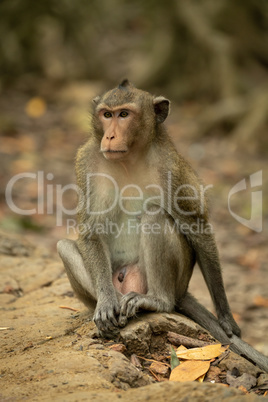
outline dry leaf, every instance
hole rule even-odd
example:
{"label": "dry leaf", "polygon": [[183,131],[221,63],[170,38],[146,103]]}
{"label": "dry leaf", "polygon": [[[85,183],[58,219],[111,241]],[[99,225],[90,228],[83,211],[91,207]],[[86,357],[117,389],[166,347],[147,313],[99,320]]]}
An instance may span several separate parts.
{"label": "dry leaf", "polygon": [[243,392],[243,393],[248,394],[249,394],[249,393],[246,388],[242,385],[237,388]]}
{"label": "dry leaf", "polygon": [[177,348],[177,351],[188,350],[185,346],[181,345]]}
{"label": "dry leaf", "polygon": [[182,363],[174,369],[172,371],[170,377],[170,381],[184,382],[189,381],[193,381],[199,378],[205,374],[209,370],[210,366],[210,362],[206,361],[194,360],[189,360],[191,361],[186,361]]}
{"label": "dry leaf", "polygon": [[268,307],[268,299],[261,296],[256,296],[254,299],[254,304],[255,306],[264,307]]}
{"label": "dry leaf", "polygon": [[42,116],[46,111],[47,105],[46,107],[46,103],[43,98],[37,97],[32,97],[27,103],[25,108],[26,114],[30,117],[34,118],[38,118]]}
{"label": "dry leaf", "polygon": [[238,261],[241,265],[251,268],[249,269],[258,270],[260,267],[259,254],[259,250],[255,249],[249,249],[246,253],[238,257]]}
{"label": "dry leaf", "polygon": [[123,353],[126,351],[126,346],[123,344],[114,344],[109,346],[110,349],[118,352]]}
{"label": "dry leaf", "polygon": [[203,374],[203,375],[198,378],[197,379],[198,382],[202,383],[204,380],[206,373]]}
{"label": "dry leaf", "polygon": [[168,374],[169,372],[169,367],[166,365],[160,362],[153,362],[150,366],[150,370],[157,374],[160,374],[164,376]]}
{"label": "dry leaf", "polygon": [[220,344],[214,344],[198,348],[187,349],[187,350],[176,351],[177,356],[179,359],[190,360],[210,360],[219,356],[228,349],[229,346],[223,346]]}

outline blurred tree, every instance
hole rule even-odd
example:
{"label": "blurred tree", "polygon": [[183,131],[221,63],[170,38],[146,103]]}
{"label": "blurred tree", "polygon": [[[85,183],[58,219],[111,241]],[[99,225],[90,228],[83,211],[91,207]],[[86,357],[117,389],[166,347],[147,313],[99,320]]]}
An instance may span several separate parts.
{"label": "blurred tree", "polygon": [[268,92],[268,0],[201,0],[171,0],[167,3],[160,0],[116,0],[112,1],[106,0],[47,0],[43,2],[34,2],[30,0],[1,0],[0,5],[0,66],[2,86],[24,80],[29,86],[34,84],[34,78],[42,77],[57,82],[77,79],[104,80],[109,86],[128,76],[136,85],[149,89],[165,87],[165,93],[175,100],[198,100],[212,105],[201,114],[199,120],[199,129],[201,133],[210,132],[215,126],[226,125],[233,130],[234,136],[240,138],[242,134],[249,140],[257,130],[262,133],[267,128]]}

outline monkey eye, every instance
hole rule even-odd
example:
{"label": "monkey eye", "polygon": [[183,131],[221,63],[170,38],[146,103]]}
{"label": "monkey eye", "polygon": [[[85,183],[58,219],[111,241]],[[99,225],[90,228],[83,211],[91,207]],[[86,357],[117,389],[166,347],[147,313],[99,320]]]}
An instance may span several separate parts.
{"label": "monkey eye", "polygon": [[104,113],[104,117],[107,118],[111,118],[112,117],[112,113],[107,111]]}
{"label": "monkey eye", "polygon": [[126,111],[122,111],[119,116],[123,118],[127,117],[129,113]]}

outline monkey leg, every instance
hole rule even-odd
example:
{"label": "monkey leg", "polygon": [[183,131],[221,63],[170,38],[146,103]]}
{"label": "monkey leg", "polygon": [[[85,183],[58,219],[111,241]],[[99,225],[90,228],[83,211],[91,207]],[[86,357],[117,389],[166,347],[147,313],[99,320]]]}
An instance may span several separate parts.
{"label": "monkey leg", "polygon": [[95,308],[96,304],[97,297],[90,277],[86,271],[82,257],[78,249],[76,242],[68,239],[62,239],[57,244],[57,250],[64,264],[65,269],[71,285],[77,296],[88,308]]}
{"label": "monkey leg", "polygon": [[[169,218],[167,214],[163,213],[152,214],[144,214],[141,221],[141,228],[147,228],[141,231],[139,258],[138,264],[141,270],[142,275],[146,276],[147,288],[147,293],[143,295],[133,291],[123,296],[121,303],[121,308],[119,320],[119,325],[125,325],[128,318],[134,316],[140,309],[144,310],[162,312],[169,312],[175,309],[175,302],[179,295],[181,298],[186,292],[192,273],[194,263],[191,250],[184,237],[175,230],[170,230],[170,226],[167,225]],[[161,228],[158,232],[156,227]]]}
{"label": "monkey leg", "polygon": [[216,317],[197,301],[191,294],[187,293],[185,297],[180,301],[176,310],[187,316],[207,330],[219,341],[223,344],[230,344],[231,342],[230,348],[236,353],[242,356],[255,363],[262,369],[268,372],[268,358],[263,355],[241,339],[235,335],[230,336],[232,337],[227,336],[225,332],[220,325]]}
{"label": "monkey leg", "polygon": [[[86,270],[84,261],[75,241],[65,239],[58,242],[57,247],[58,252],[64,264],[65,269],[71,285],[79,299],[90,309],[95,309],[93,319],[99,330],[101,336],[108,336],[118,331],[118,323],[116,317],[119,313],[119,294],[112,294],[110,295],[108,291],[104,297],[98,297],[89,272]],[[98,261],[96,257],[97,254],[92,241],[91,247],[88,251],[88,259],[97,265]],[[116,298],[113,304],[113,296]]]}

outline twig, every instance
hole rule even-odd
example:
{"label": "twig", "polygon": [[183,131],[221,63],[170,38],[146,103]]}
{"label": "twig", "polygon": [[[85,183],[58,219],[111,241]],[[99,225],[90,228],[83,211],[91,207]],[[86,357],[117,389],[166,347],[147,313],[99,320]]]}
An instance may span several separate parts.
{"label": "twig", "polygon": [[172,332],[168,332],[167,335],[168,341],[172,344],[176,346],[178,346],[182,345],[186,347],[202,347],[213,343],[206,342],[199,340],[195,339],[182,335]]}
{"label": "twig", "polygon": [[58,306],[63,309],[68,309],[72,311],[79,312],[79,309],[73,308],[74,307],[64,306]]}
{"label": "twig", "polygon": [[149,368],[150,373],[155,377],[158,382],[160,382],[160,380],[156,374]]}
{"label": "twig", "polygon": [[166,363],[157,361],[158,360],[150,359],[137,355],[138,358],[151,362],[161,363],[162,364],[170,368],[170,365]]}

